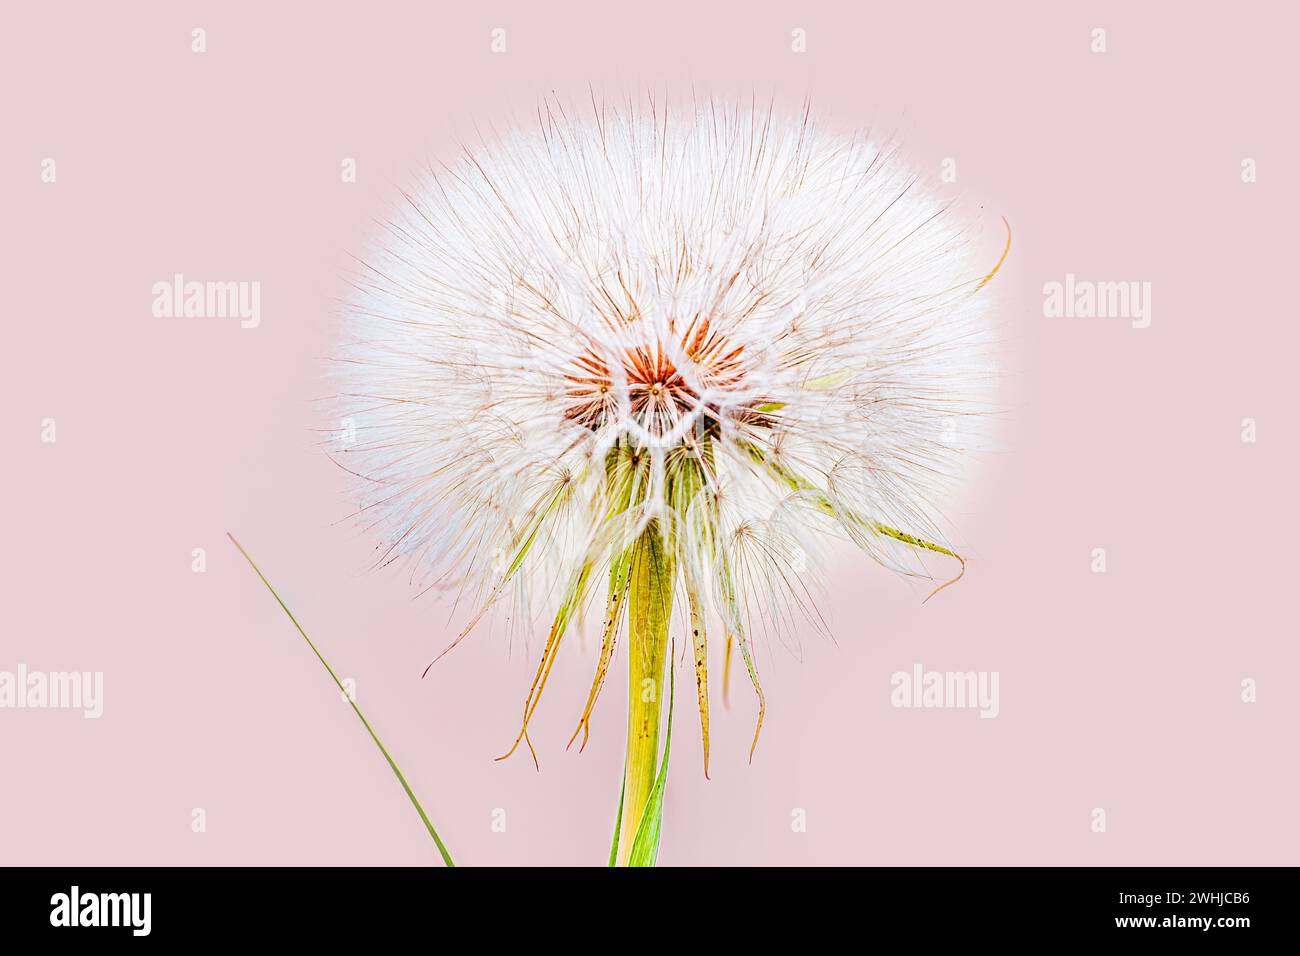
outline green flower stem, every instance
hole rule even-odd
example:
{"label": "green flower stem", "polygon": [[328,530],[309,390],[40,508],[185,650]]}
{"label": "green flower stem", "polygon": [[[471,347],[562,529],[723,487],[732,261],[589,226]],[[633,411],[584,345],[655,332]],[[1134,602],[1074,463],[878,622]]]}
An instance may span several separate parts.
{"label": "green flower stem", "polygon": [[672,555],[667,553],[658,525],[651,523],[634,547],[629,599],[629,702],[627,744],[619,836],[615,861],[618,866],[630,865],[636,834],[656,779],[665,663],[668,652],[668,632],[672,606],[675,563]]}

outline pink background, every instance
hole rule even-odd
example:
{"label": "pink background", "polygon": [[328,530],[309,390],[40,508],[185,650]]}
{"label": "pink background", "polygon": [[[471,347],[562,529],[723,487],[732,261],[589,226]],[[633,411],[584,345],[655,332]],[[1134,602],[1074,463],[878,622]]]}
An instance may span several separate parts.
{"label": "pink background", "polygon": [[[1299,142],[1293,117],[1295,13],[1245,3],[1197,14],[1184,4],[814,4],[658,2],[629,14],[610,4],[487,4],[23,4],[0,36],[4,145],[0,153],[6,302],[4,615],[0,669],[104,671],[105,714],[0,709],[0,863],[432,863],[434,849],[381,758],[290,625],[223,535],[239,535],[358,696],[463,864],[595,864],[607,854],[621,759],[624,686],[611,677],[585,754],[563,751],[594,667],[593,639],[567,645],[533,726],[543,772],[523,757],[493,762],[513,738],[536,651],[484,630],[421,682],[419,671],[455,623],[437,601],[416,598],[400,570],[366,572],[372,543],[348,524],[343,477],[317,446],[328,420],[322,358],[333,349],[340,273],[412,171],[487,125],[523,121],[550,90],[584,105],[589,81],[614,98],[649,87],[812,100],[831,122],[894,133],[926,174],[954,157],[961,192],[1013,224],[1016,246],[995,284],[1007,353],[1002,424],[952,522],[972,562],[965,580],[934,600],[862,559],[838,566],[822,606],[838,643],[803,634],[802,662],[777,646],[759,653],[771,707],[755,763],[746,765],[753,701],[739,681],[729,714],[715,701],[713,780],[703,780],[692,695],[679,695],[663,864],[1298,863],[1295,584],[1295,220]],[[1000,671],[1001,715],[892,709],[888,677],[919,662],[929,669]],[[262,282],[262,324],[152,318],[150,286],[173,275]],[[1152,282],[1153,324],[1044,318],[1041,285],[1065,277]],[[490,29],[507,29],[508,53],[489,53]],[[1089,52],[1091,28],[1107,29],[1109,53]],[[39,442],[42,418],[57,418],[58,443]],[[208,30],[208,53],[189,52],[194,26]],[[1092,548],[1107,548],[1108,573],[1090,572]],[[357,159],[359,182],[340,182],[342,158]],[[40,182],[42,158],[57,159],[57,184]],[[1242,158],[1258,160],[1259,182],[1241,182]],[[1240,441],[1244,417],[1258,419],[1258,443]],[[208,572],[190,572],[194,547],[207,548]],[[808,53],[790,52],[793,28],[807,30]],[[1258,681],[1258,703],[1240,701],[1242,679]],[[1090,832],[1092,808],[1106,809],[1108,832]],[[807,811],[807,833],[791,832],[793,808]],[[207,832],[190,831],[194,807],[207,811]],[[491,832],[494,809],[506,810],[507,832]]]}

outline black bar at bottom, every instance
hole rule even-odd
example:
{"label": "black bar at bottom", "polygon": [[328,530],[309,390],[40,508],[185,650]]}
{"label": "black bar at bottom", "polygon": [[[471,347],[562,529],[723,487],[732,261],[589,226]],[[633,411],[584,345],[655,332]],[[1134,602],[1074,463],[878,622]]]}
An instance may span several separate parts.
{"label": "black bar at bottom", "polygon": [[847,933],[867,948],[897,936],[923,942],[956,941],[1123,939],[1179,945],[1202,938],[1220,945],[1294,936],[1293,869],[1225,868],[661,869],[657,870],[547,869],[26,868],[0,870],[0,916],[7,941],[36,936],[52,941],[74,934],[80,943],[152,939],[209,943],[280,940],[301,944],[371,943],[389,936],[433,943],[463,931],[483,945],[511,937],[584,948],[614,944],[613,932],[653,933],[643,948],[655,948],[664,933],[699,942],[699,926],[730,946],[748,937],[774,944],[773,932],[807,934],[808,942]]}

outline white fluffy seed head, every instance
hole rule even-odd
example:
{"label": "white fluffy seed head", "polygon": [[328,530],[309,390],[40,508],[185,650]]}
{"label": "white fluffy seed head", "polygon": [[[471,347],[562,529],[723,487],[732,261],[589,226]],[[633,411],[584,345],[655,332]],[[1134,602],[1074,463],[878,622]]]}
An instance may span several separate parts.
{"label": "white fluffy seed head", "polygon": [[652,522],[676,550],[684,581],[732,627],[750,614],[769,624],[800,603],[800,574],[813,569],[821,532],[839,533],[898,571],[914,571],[921,550],[947,552],[938,516],[985,401],[989,303],[978,291],[992,263],[973,261],[963,225],[881,144],[823,134],[808,117],[713,103],[682,110],[599,110],[587,120],[544,118],[537,131],[516,132],[473,150],[411,191],[371,253],[345,314],[349,342],[342,358],[343,412],[357,427],[342,463],[360,476],[361,514],[379,532],[383,559],[405,558],[429,586],[469,588],[491,603],[516,587],[554,605],[584,562],[607,562]]}

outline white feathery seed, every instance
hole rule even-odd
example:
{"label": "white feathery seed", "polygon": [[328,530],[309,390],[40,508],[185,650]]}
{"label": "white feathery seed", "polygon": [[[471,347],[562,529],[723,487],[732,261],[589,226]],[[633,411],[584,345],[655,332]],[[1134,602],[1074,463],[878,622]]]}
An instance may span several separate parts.
{"label": "white feathery seed", "polygon": [[786,637],[793,610],[808,610],[804,579],[815,572],[819,541],[846,536],[886,567],[919,574],[924,551],[957,558],[944,536],[940,514],[987,404],[991,307],[981,289],[993,264],[974,260],[965,225],[898,158],[892,146],[822,133],[807,115],[713,102],[680,108],[595,108],[587,118],[569,119],[545,110],[535,131],[516,131],[476,147],[411,190],[369,254],[346,309],[341,412],[355,423],[357,438],[339,461],[359,476],[360,515],[380,536],[382,561],[405,559],[423,585],[468,593],[485,609],[508,597],[517,611],[540,600],[550,612],[575,596],[586,601],[583,567],[606,568],[652,520],[677,557],[681,583],[744,646],[757,628]]}

